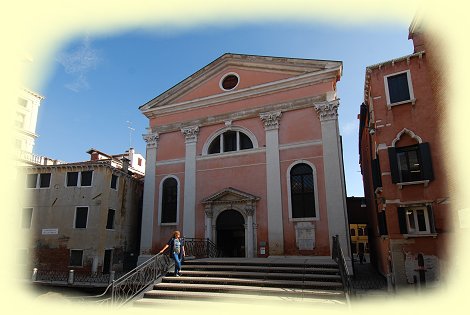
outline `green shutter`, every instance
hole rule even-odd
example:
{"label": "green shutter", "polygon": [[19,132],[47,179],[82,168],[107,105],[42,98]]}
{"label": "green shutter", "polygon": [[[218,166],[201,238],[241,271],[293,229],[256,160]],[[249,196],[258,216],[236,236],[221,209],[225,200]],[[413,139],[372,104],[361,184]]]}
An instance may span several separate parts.
{"label": "green shutter", "polygon": [[430,151],[429,143],[425,142],[427,143],[423,143],[419,144],[419,149],[421,157],[422,167],[422,178],[426,180],[433,180],[434,178],[433,174],[432,161]]}
{"label": "green shutter", "polygon": [[400,178],[398,168],[398,164],[396,151],[395,147],[389,147],[388,150],[389,160],[390,164],[390,168],[392,180],[393,183],[398,183],[400,182]]}
{"label": "green shutter", "polygon": [[397,208],[398,212],[398,217],[400,232],[402,234],[408,234],[408,232],[406,220],[406,208],[402,207],[399,207]]}
{"label": "green shutter", "polygon": [[373,159],[372,162],[372,175],[374,190],[378,187],[382,187],[381,176],[379,161],[378,159]]}
{"label": "green shutter", "polygon": [[432,233],[436,233],[435,222],[433,212],[432,206],[430,205],[427,206],[427,207],[429,223],[430,225],[430,232]]}

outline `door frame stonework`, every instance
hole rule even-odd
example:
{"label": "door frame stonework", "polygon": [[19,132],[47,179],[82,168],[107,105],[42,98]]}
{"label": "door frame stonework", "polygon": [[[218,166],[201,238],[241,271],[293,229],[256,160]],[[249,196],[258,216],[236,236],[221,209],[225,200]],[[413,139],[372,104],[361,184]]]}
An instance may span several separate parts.
{"label": "door frame stonework", "polygon": [[217,217],[226,210],[234,210],[240,213],[244,217],[245,241],[245,258],[255,257],[257,252],[257,228],[255,212],[256,214],[256,203],[260,198],[250,194],[229,187],[204,199],[201,203],[204,205],[205,217],[205,238],[217,243],[216,237],[217,235],[216,227]]}

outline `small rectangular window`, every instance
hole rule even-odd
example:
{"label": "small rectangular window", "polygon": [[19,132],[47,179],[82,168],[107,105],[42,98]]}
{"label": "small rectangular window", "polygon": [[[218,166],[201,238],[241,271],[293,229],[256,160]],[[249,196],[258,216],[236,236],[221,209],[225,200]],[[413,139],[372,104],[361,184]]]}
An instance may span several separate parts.
{"label": "small rectangular window", "polygon": [[26,99],[19,97],[18,100],[18,104],[24,107],[27,107],[28,101]]}
{"label": "small rectangular window", "polygon": [[390,101],[391,104],[410,100],[410,92],[408,82],[408,76],[406,72],[395,75],[387,77],[387,81]]}
{"label": "small rectangular window", "polygon": [[21,223],[22,228],[28,229],[31,228],[33,209],[34,208],[23,208],[22,217],[22,225]]}
{"label": "small rectangular window", "polygon": [[15,126],[19,128],[24,128],[25,122],[25,117],[26,117],[25,115],[20,113],[16,113],[16,115]]}
{"label": "small rectangular window", "polygon": [[111,182],[111,186],[109,186],[113,189],[117,189],[118,176],[113,174],[112,173]]}
{"label": "small rectangular window", "polygon": [[38,174],[27,174],[27,180],[26,187],[29,188],[36,188],[37,182]]}
{"label": "small rectangular window", "polygon": [[78,267],[84,266],[83,265],[83,250],[70,250],[70,259],[69,266]]}
{"label": "small rectangular window", "polygon": [[93,171],[82,171],[81,174],[81,186],[91,186],[92,182],[92,177]]}
{"label": "small rectangular window", "polygon": [[45,188],[50,187],[51,173],[44,173],[40,174],[40,188]]}
{"label": "small rectangular window", "polygon": [[88,211],[88,207],[77,207],[76,210],[74,227],[77,228],[85,228],[87,227]]}
{"label": "small rectangular window", "polygon": [[108,209],[107,223],[106,228],[107,229],[114,229],[115,212],[116,211],[112,209]]}
{"label": "small rectangular window", "polygon": [[69,187],[74,186],[78,186],[78,172],[67,172],[67,186]]}

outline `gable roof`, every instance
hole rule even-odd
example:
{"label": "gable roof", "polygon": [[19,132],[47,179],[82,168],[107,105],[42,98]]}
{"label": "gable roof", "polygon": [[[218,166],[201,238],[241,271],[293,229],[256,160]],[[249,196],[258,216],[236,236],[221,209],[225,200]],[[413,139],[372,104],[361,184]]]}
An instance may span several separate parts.
{"label": "gable roof", "polygon": [[316,73],[329,72],[336,72],[336,79],[338,80],[342,73],[342,61],[323,60],[277,57],[251,55],[227,53],[220,57],[153,99],[138,108],[144,113],[159,107],[167,105],[199,84],[206,78],[217,73],[222,69],[232,66],[239,67],[246,67],[253,69],[275,71],[287,73],[299,78],[304,75]]}

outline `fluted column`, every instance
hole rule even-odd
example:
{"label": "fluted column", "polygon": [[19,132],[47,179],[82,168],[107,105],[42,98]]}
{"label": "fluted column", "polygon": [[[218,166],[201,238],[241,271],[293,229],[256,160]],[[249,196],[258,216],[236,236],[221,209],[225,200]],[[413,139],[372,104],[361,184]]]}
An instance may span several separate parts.
{"label": "fluted column", "polygon": [[268,235],[269,241],[269,255],[280,255],[284,254],[283,223],[282,216],[282,206],[280,174],[279,141],[279,122],[282,114],[279,110],[273,112],[261,113],[260,117],[263,122],[265,127],[266,143],[266,172],[267,176],[266,180],[267,184]]}
{"label": "fluted column", "polygon": [[140,254],[138,258],[138,264],[140,264],[147,260],[151,255],[154,226],[155,200],[155,184],[157,151],[159,136],[157,132],[152,132],[150,128],[148,128],[148,133],[143,135],[143,137],[147,144],[146,149],[146,155],[145,176],[144,183],[143,202],[141,231]]}
{"label": "fluted column", "polygon": [[191,238],[195,237],[195,210],[196,206],[195,202],[196,198],[196,147],[199,130],[199,126],[191,126],[180,129],[185,138],[185,168],[184,191],[183,229],[183,236]]}
{"label": "fluted column", "polygon": [[321,123],[323,150],[323,159],[325,179],[326,196],[326,200],[328,219],[329,238],[331,243],[333,235],[339,235],[340,244],[346,256],[350,256],[350,243],[347,235],[349,230],[347,217],[345,184],[344,180],[342,152],[339,133],[338,115],[339,99],[313,104]]}

